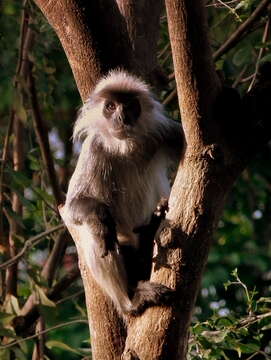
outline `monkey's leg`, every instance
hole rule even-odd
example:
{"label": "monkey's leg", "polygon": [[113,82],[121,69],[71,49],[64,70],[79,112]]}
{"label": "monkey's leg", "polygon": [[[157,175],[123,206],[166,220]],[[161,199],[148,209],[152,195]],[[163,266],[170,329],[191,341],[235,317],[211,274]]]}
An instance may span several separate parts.
{"label": "monkey's leg", "polygon": [[[162,198],[158,204],[149,224],[136,229],[133,231],[139,235],[139,248],[137,252],[138,270],[137,287],[134,292],[132,300],[132,307],[130,311],[131,314],[136,315],[140,314],[148,307],[158,305],[166,305],[172,300],[174,291],[163,285],[141,280],[146,280],[150,278],[151,269],[154,238],[161,222],[168,210],[168,199]],[[125,263],[129,263],[129,259]]]}
{"label": "monkey's leg", "polygon": [[[139,246],[137,252],[137,258],[139,263],[137,267],[139,269],[137,273],[138,274],[137,281],[143,280],[147,280],[150,278],[152,262],[153,248],[155,235],[158,229],[168,210],[168,199],[164,198],[161,198],[154,212],[148,225],[145,225],[135,228],[134,231],[138,236],[138,240]],[[126,267],[126,260],[125,265]],[[129,261],[128,266],[130,261]]]}
{"label": "monkey's leg", "polygon": [[100,247],[97,240],[97,235],[92,229],[91,224],[84,223],[80,226],[80,230],[84,239],[88,239],[83,244],[83,251],[85,259],[93,277],[100,287],[111,299],[117,308],[122,313],[127,313],[132,305],[128,295],[128,291],[127,278],[122,256],[118,248],[118,244],[116,242],[114,250],[109,250],[107,255],[101,258]]}

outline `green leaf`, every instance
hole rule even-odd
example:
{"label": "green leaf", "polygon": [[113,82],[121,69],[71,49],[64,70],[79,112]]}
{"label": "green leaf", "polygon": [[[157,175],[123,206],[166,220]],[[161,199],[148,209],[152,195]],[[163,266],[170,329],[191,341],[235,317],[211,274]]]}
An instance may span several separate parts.
{"label": "green leaf", "polygon": [[238,50],[233,57],[233,64],[237,66],[241,66],[243,65],[251,62],[251,57],[252,47],[249,43],[249,45],[243,47]]}
{"label": "green leaf", "polygon": [[47,297],[43,289],[37,285],[35,285],[35,288],[38,294],[40,302],[41,305],[51,307],[56,307],[56,304]]}
{"label": "green leaf", "polygon": [[25,228],[21,218],[19,215],[10,208],[8,207],[4,207],[9,217],[15,221],[17,225],[18,225],[23,229]]}
{"label": "green leaf", "polygon": [[9,169],[9,171],[8,171],[12,178],[12,179],[16,185],[17,184],[24,189],[25,187],[29,187],[33,184],[31,184],[31,181],[23,172],[17,171],[12,170],[14,169]]}
{"label": "green leaf", "polygon": [[260,299],[256,302],[261,303],[271,303],[271,297],[260,297]]}
{"label": "green leaf", "polygon": [[4,326],[9,325],[12,320],[15,316],[15,315],[5,312],[0,312],[0,324]]}
{"label": "green leaf", "polygon": [[53,196],[51,195],[46,191],[40,188],[36,187],[33,188],[33,189],[35,193],[37,193],[40,197],[41,198],[45,200],[49,203],[52,203],[53,201]]}
{"label": "green leaf", "polygon": [[10,360],[10,350],[8,349],[3,349],[5,350],[1,350],[0,353],[0,360]]}
{"label": "green leaf", "polygon": [[19,315],[21,315],[21,311],[19,305],[18,300],[15,296],[8,294],[6,298],[6,300],[3,308],[5,309],[7,313]]}
{"label": "green leaf", "polygon": [[228,287],[233,283],[229,281],[228,281],[223,284],[226,291],[228,288]]}
{"label": "green leaf", "polygon": [[242,353],[246,353],[248,354],[256,352],[260,349],[260,346],[257,344],[253,343],[245,344],[239,343],[239,345],[238,345],[241,352]]}
{"label": "green leaf", "polygon": [[66,344],[59,341],[53,340],[51,340],[46,342],[46,346],[50,349],[54,348],[52,347],[60,348],[60,349],[75,353],[76,354],[81,355],[81,353],[77,350],[73,348]]}
{"label": "green leaf", "polygon": [[25,360],[27,360],[27,357],[21,349],[14,347],[13,350],[16,356],[16,359]]}
{"label": "green leaf", "polygon": [[271,54],[269,54],[265,55],[261,60],[260,63],[263,63],[271,61]]}
{"label": "green leaf", "polygon": [[5,336],[11,338],[17,338],[17,337],[14,331],[10,329],[4,328],[0,328],[0,336]]}
{"label": "green leaf", "polygon": [[13,105],[17,115],[20,120],[25,124],[26,124],[27,118],[27,113],[24,106],[23,107],[23,102],[21,93],[17,92],[16,92],[14,96],[14,100]]}
{"label": "green leaf", "polygon": [[225,338],[227,336],[228,332],[227,330],[221,331],[223,330],[218,330],[216,331],[204,331],[202,334],[209,342],[214,343],[218,343],[222,342]]}
{"label": "green leaf", "polygon": [[45,71],[47,74],[51,74],[55,73],[56,69],[52,67],[45,67]]}
{"label": "green leaf", "polygon": [[270,323],[267,325],[262,327],[262,329],[263,331],[271,329],[271,323]]}

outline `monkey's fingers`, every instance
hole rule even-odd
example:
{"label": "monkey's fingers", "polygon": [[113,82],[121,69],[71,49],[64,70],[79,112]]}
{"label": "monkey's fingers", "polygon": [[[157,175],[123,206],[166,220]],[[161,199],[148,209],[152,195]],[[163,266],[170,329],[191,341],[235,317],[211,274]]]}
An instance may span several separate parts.
{"label": "monkey's fingers", "polygon": [[156,216],[161,217],[165,217],[167,212],[168,212],[169,208],[168,207],[168,199],[166,198],[161,198],[156,208],[155,212],[154,212]]}

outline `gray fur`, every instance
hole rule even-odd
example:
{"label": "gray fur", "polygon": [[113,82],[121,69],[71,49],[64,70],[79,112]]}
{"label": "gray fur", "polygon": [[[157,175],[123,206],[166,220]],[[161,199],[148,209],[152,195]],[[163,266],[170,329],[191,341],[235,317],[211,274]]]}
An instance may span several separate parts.
{"label": "gray fur", "polygon": [[[65,208],[71,222],[79,224],[86,230],[87,237],[84,243],[84,251],[87,263],[98,284],[113,301],[118,310],[122,313],[135,313],[146,306],[150,306],[160,303],[168,289],[161,285],[148,282],[140,283],[135,293],[134,302],[129,297],[127,279],[119,244],[127,244],[137,248],[137,235],[132,231],[138,227],[148,223],[154,210],[161,197],[168,197],[170,189],[167,173],[169,158],[168,148],[175,146],[179,141],[178,148],[182,147],[183,138],[180,125],[170,120],[164,115],[162,107],[152,96],[145,83],[123,71],[115,71],[99,82],[89,100],[83,107],[75,125],[74,138],[84,137],[82,148],[74,173],[70,181]],[[128,93],[135,92],[141,107],[141,113],[135,125],[124,127],[128,135],[123,139],[116,138],[111,134],[110,122],[104,118],[102,110],[105,99],[100,94],[108,93],[113,89]]]}

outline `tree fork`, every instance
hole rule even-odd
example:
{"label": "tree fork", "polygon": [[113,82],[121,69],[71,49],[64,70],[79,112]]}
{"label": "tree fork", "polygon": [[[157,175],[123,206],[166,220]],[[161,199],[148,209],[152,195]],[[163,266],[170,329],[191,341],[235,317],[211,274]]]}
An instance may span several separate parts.
{"label": "tree fork", "polygon": [[213,108],[221,86],[214,69],[207,33],[207,28],[203,3],[197,0],[166,0],[168,22],[180,108],[187,146],[183,162],[180,166],[172,191],[169,202],[169,211],[157,237],[156,246],[153,261],[152,281],[162,283],[176,290],[177,299],[172,307],[148,309],[140,318],[134,320],[129,327],[128,337],[126,343],[124,359],[128,359],[131,353],[139,359],[145,360],[158,359],[186,359],[188,329],[204,266],[206,262],[214,230],[223,207],[226,195],[234,182],[235,176],[228,177],[225,182],[226,170],[224,159],[223,149],[219,144],[219,132],[215,124],[213,114]]}

